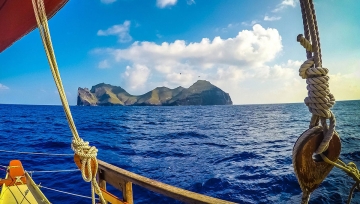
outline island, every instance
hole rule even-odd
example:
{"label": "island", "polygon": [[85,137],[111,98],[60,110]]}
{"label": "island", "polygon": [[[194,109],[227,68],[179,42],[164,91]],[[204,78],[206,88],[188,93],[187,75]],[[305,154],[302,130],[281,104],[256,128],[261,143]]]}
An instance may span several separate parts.
{"label": "island", "polygon": [[118,86],[113,86],[109,84],[101,83],[94,86],[89,90],[88,88],[78,88],[78,92],[77,105],[80,106],[176,106],[199,105],[233,105],[229,94],[205,80],[199,80],[188,88],[179,87],[172,89],[165,87],[158,87],[142,95],[135,96],[130,94],[125,90]]}

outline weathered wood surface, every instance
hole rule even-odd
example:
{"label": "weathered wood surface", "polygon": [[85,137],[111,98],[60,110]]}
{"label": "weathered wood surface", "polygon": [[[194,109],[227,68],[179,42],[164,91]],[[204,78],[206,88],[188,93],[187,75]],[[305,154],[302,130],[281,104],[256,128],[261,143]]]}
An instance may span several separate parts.
{"label": "weathered wood surface", "polygon": [[[218,204],[235,204],[231,202],[211,197],[186,190],[156,181],[125,170],[100,160],[98,160],[99,166],[99,171],[103,175],[99,176],[109,184],[118,189],[122,191],[124,196],[124,201],[130,204],[133,203],[131,182],[147,189],[175,199],[186,203],[195,204],[203,204],[207,203]],[[127,197],[131,195],[131,197]]]}
{"label": "weathered wood surface", "polygon": [[[306,192],[310,193],[316,189],[327,176],[333,167],[332,165],[327,163],[324,161],[314,161],[313,156],[314,152],[320,144],[323,138],[323,128],[318,126],[308,130],[303,133],[298,139],[294,146],[293,153],[293,162],[294,170],[299,182],[301,188],[303,192],[308,191]],[[329,144],[328,150],[322,153],[331,160],[336,161],[339,157],[341,149],[341,144],[340,139],[337,133],[335,132]]]}

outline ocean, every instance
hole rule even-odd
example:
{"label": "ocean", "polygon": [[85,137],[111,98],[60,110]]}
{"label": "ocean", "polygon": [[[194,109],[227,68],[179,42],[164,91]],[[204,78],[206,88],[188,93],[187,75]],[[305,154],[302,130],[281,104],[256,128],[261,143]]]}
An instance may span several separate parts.
{"label": "ocean", "polygon": [[[222,199],[244,204],[271,203],[300,203],[301,191],[293,171],[292,162],[292,148],[298,137],[307,129],[311,115],[304,103],[292,104],[211,106],[143,107],[86,107],[72,106],[71,110],[80,136],[99,149],[98,159],[150,178],[185,189]],[[70,146],[72,136],[61,106],[25,105],[0,105],[0,164],[6,166],[11,159],[20,159],[26,171],[33,171],[33,179],[42,186],[76,194],[90,196],[90,184],[83,181],[79,171],[42,173],[36,171],[76,169],[72,156],[54,156],[8,153],[3,150],[27,152],[40,152],[56,154],[73,154]],[[353,161],[360,167],[360,101],[339,101],[333,108],[337,121],[336,129],[341,137],[342,144],[341,159],[346,162]],[[339,169],[334,168],[316,191],[312,194],[310,203],[346,203],[349,192],[354,181]],[[181,203],[134,185],[134,200],[136,204],[155,203]],[[44,193],[52,203],[91,203],[90,199],[64,194],[43,188]],[[360,192],[355,192],[352,203],[360,203]],[[6,173],[2,166],[0,175],[3,179]],[[121,193],[110,188],[111,192]]]}

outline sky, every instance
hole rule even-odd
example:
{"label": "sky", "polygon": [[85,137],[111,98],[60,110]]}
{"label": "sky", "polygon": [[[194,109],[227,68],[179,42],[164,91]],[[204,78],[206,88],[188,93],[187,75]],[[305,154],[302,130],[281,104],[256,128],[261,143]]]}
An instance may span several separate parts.
{"label": "sky", "polygon": [[[306,59],[305,49],[295,40],[297,35],[303,33],[301,14],[298,1],[291,0],[92,0],[70,0],[49,22],[53,44],[63,83],[70,105],[76,105],[78,87],[87,88],[102,82],[122,87],[133,95],[143,94],[157,87],[165,86],[171,88],[182,86],[187,88],[200,79],[209,81],[229,94],[234,104],[257,104],[302,102],[307,95],[306,82],[298,74],[299,67]],[[329,68],[330,90],[337,100],[360,100],[360,22],[360,0],[314,0],[319,29],[322,53],[323,67]],[[61,104],[42,45],[39,33],[36,29],[0,54],[0,104],[33,104],[56,105]]]}

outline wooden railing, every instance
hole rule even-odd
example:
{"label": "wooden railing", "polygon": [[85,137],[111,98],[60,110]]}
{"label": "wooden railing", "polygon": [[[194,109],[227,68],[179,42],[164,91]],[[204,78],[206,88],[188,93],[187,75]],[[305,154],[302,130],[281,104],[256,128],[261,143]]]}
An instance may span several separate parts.
{"label": "wooden railing", "polygon": [[[132,185],[133,183],[147,189],[172,198],[186,203],[197,204],[203,204],[207,203],[216,204],[235,204],[231,202],[211,197],[189,191],[156,181],[134,173],[125,170],[100,160],[98,160],[99,165],[98,168],[98,176],[100,187],[104,190],[103,193],[105,199],[111,203],[115,203],[122,204],[122,203],[133,204],[133,198]],[[109,194],[106,190],[106,185],[107,183],[111,185],[122,192],[123,195],[122,202],[112,198],[113,195]]]}

